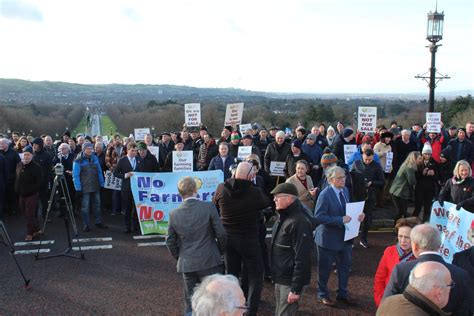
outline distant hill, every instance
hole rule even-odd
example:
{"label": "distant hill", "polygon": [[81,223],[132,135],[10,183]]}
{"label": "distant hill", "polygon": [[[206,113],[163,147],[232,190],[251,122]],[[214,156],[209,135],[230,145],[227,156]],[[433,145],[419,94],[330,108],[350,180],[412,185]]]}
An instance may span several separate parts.
{"label": "distant hill", "polygon": [[[128,105],[145,104],[151,100],[159,102],[170,100],[176,100],[181,103],[190,102],[216,102],[220,103],[264,99],[382,99],[419,100],[426,99],[428,94],[385,94],[381,93],[373,94],[342,93],[338,94],[285,93],[277,93],[261,92],[230,88],[198,88],[186,86],[166,85],[147,85],[143,84],[131,85],[118,84],[88,85],[71,83],[42,81],[38,82],[15,79],[0,79],[0,104],[7,105],[41,104],[60,105],[75,105],[102,106],[114,104]],[[472,91],[457,91],[452,93],[439,94],[438,97],[454,98],[460,95],[472,94]]]}

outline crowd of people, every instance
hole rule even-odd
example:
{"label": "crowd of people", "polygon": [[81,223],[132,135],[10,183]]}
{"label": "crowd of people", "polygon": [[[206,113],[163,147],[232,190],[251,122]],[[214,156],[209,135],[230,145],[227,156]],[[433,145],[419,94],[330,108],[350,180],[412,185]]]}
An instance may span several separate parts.
{"label": "crowd of people", "polygon": [[[396,315],[397,304],[416,305],[428,315],[445,311],[458,315],[471,315],[474,310],[470,297],[474,282],[472,248],[457,254],[453,265],[445,263],[438,254],[440,232],[428,224],[433,200],[448,201],[470,212],[474,212],[474,181],[472,174],[474,155],[474,123],[468,122],[464,128],[449,127],[437,133],[427,132],[425,125],[415,124],[409,129],[402,129],[395,121],[388,127],[379,125],[374,133],[364,134],[338,121],[335,128],[320,123],[308,130],[301,125],[290,134],[276,127],[266,128],[257,124],[245,132],[229,126],[224,128],[219,137],[213,137],[204,126],[173,132],[164,132],[156,139],[148,133],[142,141],[116,135],[107,142],[100,136],[77,135],[73,138],[67,130],[60,140],[54,141],[48,134],[32,139],[15,132],[0,139],[0,218],[23,212],[26,218],[26,240],[30,241],[42,234],[38,219],[46,220],[48,204],[58,216],[65,216],[66,205],[49,201],[54,176],[53,165],[62,164],[75,215],[81,215],[84,232],[108,228],[102,218],[103,211],[124,218],[124,233],[140,230],[129,180],[134,172],[172,172],[173,151],[193,151],[194,171],[223,170],[224,182],[218,185],[212,203],[196,200],[197,188],[193,178],[183,178],[177,186],[184,203],[170,213],[167,245],[177,261],[177,271],[183,274],[185,293],[185,315],[203,308],[192,296],[204,297],[213,284],[204,281],[216,273],[226,273],[239,278],[246,304],[231,307],[236,312],[257,314],[264,279],[275,282],[276,315],[296,315],[302,292],[311,279],[311,258],[317,253],[318,276],[317,281],[318,301],[327,306],[356,304],[347,290],[352,260],[353,240],[344,241],[344,224],[357,220],[362,222],[359,243],[364,249],[369,247],[368,233],[375,208],[393,204],[396,223],[397,243],[386,249],[375,274],[374,287],[374,300],[382,315]],[[346,215],[346,203],[365,200],[364,211],[357,219]],[[104,175],[107,170],[122,181],[121,191],[104,189]],[[336,298],[332,299],[327,285],[329,276],[334,269],[333,263],[336,267],[339,281]],[[276,218],[269,250],[265,241],[267,223]],[[273,175],[272,162],[284,163],[284,175]],[[239,146],[251,146],[251,155],[239,158]],[[344,145],[357,145],[357,151],[348,157]],[[160,148],[156,156],[147,149],[151,146]],[[216,279],[221,283],[233,283],[234,279]],[[414,264],[426,261],[437,261],[439,265],[431,264]],[[412,201],[415,210],[409,215],[408,207]],[[228,290],[229,295],[236,295],[239,302],[238,292]],[[200,283],[207,285],[204,289],[194,287]]]}

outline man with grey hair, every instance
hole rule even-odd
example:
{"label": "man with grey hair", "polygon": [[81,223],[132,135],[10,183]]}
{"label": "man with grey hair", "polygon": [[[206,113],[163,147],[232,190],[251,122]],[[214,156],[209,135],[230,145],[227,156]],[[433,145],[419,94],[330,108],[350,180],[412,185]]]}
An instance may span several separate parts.
{"label": "man with grey hair", "polygon": [[[349,190],[345,187],[346,175],[345,171],[342,167],[335,166],[328,170],[327,177],[330,185],[325,188],[319,195],[315,209],[315,214],[316,222],[320,225],[316,228],[315,241],[318,248],[318,265],[319,269],[318,278],[318,300],[321,304],[332,307],[336,306],[338,302],[342,302],[348,305],[356,305],[355,301],[349,297],[347,288],[352,258],[352,248],[353,240],[344,241],[345,229],[344,224],[348,223],[353,220],[363,221],[365,216],[362,212],[357,219],[353,219],[346,214],[346,204],[350,202]],[[330,298],[327,283],[332,270],[332,264],[336,261],[339,283],[339,287],[337,293],[336,302]]]}
{"label": "man with grey hair", "polygon": [[[72,176],[73,164],[75,156],[71,151],[70,146],[66,143],[61,143],[58,148],[58,152],[53,158],[53,166],[57,164],[61,164],[64,169],[64,176],[69,194],[70,198],[74,198],[76,194],[75,190]],[[62,199],[60,199],[60,204],[59,215],[64,217],[66,209],[65,201]],[[79,210],[74,210],[75,212]]]}
{"label": "man with grey hair", "polygon": [[444,261],[439,252],[440,244],[441,246],[440,232],[437,228],[429,224],[422,224],[414,227],[410,234],[411,244],[413,253],[417,259],[412,261],[405,262],[397,264],[394,268],[384,293],[383,300],[390,296],[403,293],[409,282],[409,275],[415,265],[421,262],[432,261],[440,263],[448,269],[456,285],[451,289],[448,304],[442,309],[455,315],[472,315],[469,311],[469,305],[471,300],[468,282],[469,278],[466,271]]}
{"label": "man with grey hair", "polygon": [[258,310],[258,306],[263,285],[263,266],[260,247],[258,237],[258,223],[261,211],[270,205],[270,201],[260,188],[254,185],[251,180],[254,176],[255,172],[253,165],[248,162],[240,162],[233,177],[218,185],[215,194],[213,198],[213,202],[220,211],[222,222],[227,234],[227,244],[225,254],[225,261],[228,274],[231,274],[237,277],[241,274],[242,267],[247,271],[248,277],[248,289],[244,287],[244,291],[249,305],[249,315],[256,315]]}
{"label": "man with grey hair", "polygon": [[393,169],[392,174],[396,174],[400,167],[407,157],[410,152],[419,150],[418,147],[417,139],[411,137],[411,131],[404,129],[401,133],[401,137],[397,138],[392,141],[395,144],[391,146],[394,153],[393,162]]}
{"label": "man with grey hair", "polygon": [[245,298],[241,289],[240,290],[238,279],[232,275],[223,275],[215,274],[205,278],[198,287],[197,286],[192,297],[192,308],[194,316],[241,316],[245,314],[248,308],[245,304]]}
{"label": "man with grey hair", "polygon": [[418,315],[422,316],[439,315],[450,315],[442,310],[448,302],[450,290],[456,285],[452,279],[449,270],[442,264],[438,262],[428,261],[419,263],[411,270],[409,277],[409,284],[402,294],[392,296],[384,300],[377,311],[377,315],[391,316],[394,315]]}
{"label": "man with grey hair", "polygon": [[[285,141],[286,134],[282,131],[278,131],[276,134],[275,141],[268,145],[264,157],[264,168],[267,173],[271,175],[270,166],[272,162],[286,162],[286,158],[287,158],[291,150],[291,145]],[[273,186],[277,185],[277,177],[272,177],[275,182]]]}
{"label": "man with grey hair", "polygon": [[281,183],[270,193],[273,194],[277,212],[279,216],[277,221],[273,226],[271,247],[272,277],[275,283],[275,296],[276,302],[275,315],[296,315],[304,286],[310,283],[311,275],[311,261],[312,235],[313,227],[310,216],[306,212],[305,208],[298,198],[298,191],[295,185],[291,183]]}
{"label": "man with grey hair", "polygon": [[170,252],[177,261],[177,272],[183,274],[184,283],[185,303],[184,315],[191,313],[191,299],[194,288],[205,276],[223,272],[222,260],[221,256],[224,251],[226,239],[224,228],[214,205],[209,202],[200,201],[197,196],[197,186],[195,181],[192,177],[188,176],[179,180],[178,185],[178,190],[183,199],[183,203],[177,208],[172,210],[169,217],[169,226],[166,240],[166,244]]}

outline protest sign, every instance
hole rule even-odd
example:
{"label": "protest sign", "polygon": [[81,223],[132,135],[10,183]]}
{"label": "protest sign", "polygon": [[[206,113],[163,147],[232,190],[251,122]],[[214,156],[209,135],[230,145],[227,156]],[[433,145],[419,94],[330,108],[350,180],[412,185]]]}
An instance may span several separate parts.
{"label": "protest sign", "polygon": [[426,130],[427,132],[440,133],[441,129],[441,113],[437,112],[427,112],[426,115]]}
{"label": "protest sign", "polygon": [[223,183],[223,172],[219,170],[212,171],[190,172],[168,173],[151,173],[135,172],[131,179],[131,187],[136,207],[138,217],[142,234],[166,234],[168,229],[169,215],[170,211],[178,207],[182,202],[182,197],[179,195],[177,187],[179,180],[186,176],[190,176],[194,178],[197,184],[198,192],[197,198],[200,200],[211,202],[214,194],[219,183]]}
{"label": "protest sign", "polygon": [[134,138],[136,141],[143,140],[147,134],[150,134],[150,128],[136,128],[138,129],[134,129]]}
{"label": "protest sign", "polygon": [[190,127],[193,126],[200,126],[201,122],[201,110],[200,103],[188,103],[190,104],[185,104],[185,122],[186,126]]}
{"label": "protest sign", "polygon": [[159,146],[147,146],[147,148],[150,152],[151,154],[155,156],[158,162],[159,162]]}
{"label": "protest sign", "polygon": [[430,224],[438,228],[441,234],[441,246],[439,251],[441,255],[446,262],[451,263],[454,254],[469,248],[474,244],[474,214],[469,212],[462,208],[460,210],[456,210],[456,205],[449,202],[444,202],[444,207],[439,206],[441,205],[437,201],[433,203],[430,219]]}
{"label": "protest sign", "polygon": [[187,151],[173,151],[172,153],[173,157],[173,161],[172,168],[173,172],[193,171],[193,152],[194,151],[191,150]]}
{"label": "protest sign", "polygon": [[102,141],[105,146],[107,146],[109,143],[109,136],[105,135],[106,136],[102,136]]}
{"label": "protest sign", "polygon": [[250,155],[252,152],[252,146],[239,146],[238,149],[238,153],[237,158],[243,160],[245,160],[249,154]]}
{"label": "protest sign", "polygon": [[357,145],[344,145],[344,156],[345,164],[348,164],[348,162],[352,156],[357,150]]}
{"label": "protest sign", "polygon": [[105,172],[104,183],[104,188],[109,189],[116,190],[121,191],[122,181],[120,178],[116,178],[110,170],[108,170]]}
{"label": "protest sign", "polygon": [[390,173],[392,171],[393,153],[394,152],[387,152],[386,155],[386,163],[384,171],[386,173]]}
{"label": "protest sign", "polygon": [[286,163],[285,162],[271,161],[270,164],[270,175],[273,176],[285,176],[284,170],[285,170]]}
{"label": "protest sign", "polygon": [[227,104],[226,112],[225,117],[225,126],[232,126],[239,125],[241,124],[244,105],[244,103],[235,103],[231,104]]}
{"label": "protest sign", "polygon": [[246,124],[240,124],[239,128],[240,130],[240,132],[243,136],[245,134],[247,130],[251,129],[252,127],[250,123]]}
{"label": "protest sign", "polygon": [[376,128],[377,118],[377,108],[375,107],[358,107],[358,130],[365,133],[374,132]]}
{"label": "protest sign", "polygon": [[364,201],[360,202],[346,203],[346,215],[351,217],[351,221],[345,224],[344,223],[345,228],[345,232],[344,241],[347,241],[352,239],[358,236],[360,226],[361,222],[359,222],[358,218],[360,214],[362,214],[364,208],[365,202],[366,201]]}

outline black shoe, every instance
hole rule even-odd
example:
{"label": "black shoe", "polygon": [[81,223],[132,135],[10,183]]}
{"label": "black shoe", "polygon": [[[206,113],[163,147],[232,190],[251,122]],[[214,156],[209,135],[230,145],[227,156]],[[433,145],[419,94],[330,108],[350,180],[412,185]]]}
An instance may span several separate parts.
{"label": "black shoe", "polygon": [[344,303],[349,306],[353,306],[357,305],[357,304],[356,300],[353,299],[348,296],[347,297],[341,298],[336,298],[336,302],[340,302]]}
{"label": "black shoe", "polygon": [[368,242],[366,241],[361,240],[359,244],[364,248],[366,249],[369,248]]}
{"label": "black shoe", "polygon": [[123,231],[124,234],[128,234],[131,233],[131,229],[128,228]]}
{"label": "black shoe", "polygon": [[83,232],[89,232],[90,231],[90,227],[86,225],[84,225],[83,228]]}
{"label": "black shoe", "polygon": [[320,298],[318,299],[318,303],[322,304],[326,306],[333,307],[337,306],[337,303],[336,302],[332,300],[328,297],[329,298]]}
{"label": "black shoe", "polygon": [[107,229],[108,227],[108,226],[102,223],[99,223],[95,224],[96,227],[102,229]]}
{"label": "black shoe", "polygon": [[265,275],[264,280],[267,282],[272,282],[272,278],[271,275]]}

